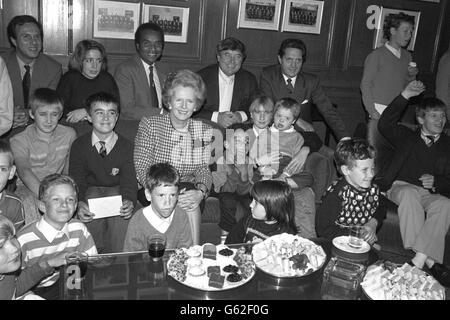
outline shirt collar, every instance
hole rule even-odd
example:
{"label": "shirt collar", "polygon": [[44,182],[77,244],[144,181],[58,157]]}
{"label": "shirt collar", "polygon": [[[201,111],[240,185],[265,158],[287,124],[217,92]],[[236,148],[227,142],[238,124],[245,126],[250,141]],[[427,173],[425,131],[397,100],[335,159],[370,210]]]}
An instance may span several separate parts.
{"label": "shirt collar", "polygon": [[230,84],[234,83],[235,75],[236,74],[230,75],[232,76],[228,76],[219,68],[219,79],[220,79],[225,82],[225,83]]}
{"label": "shirt collar", "polygon": [[263,132],[269,129],[267,128],[261,129],[257,128],[254,124],[253,129],[254,132],[256,137],[257,137]]}
{"label": "shirt collar", "polygon": [[291,79],[292,83],[292,86],[295,86],[297,76],[290,78],[292,77],[289,77],[282,73],[285,83],[286,84],[287,84],[287,80],[290,79]]}
{"label": "shirt collar", "polygon": [[[118,135],[113,131],[111,135],[110,135],[104,140],[106,149],[107,153],[108,153],[111,151],[118,139]],[[98,150],[100,147],[99,142],[100,140],[94,132],[93,130],[91,137],[91,142],[93,147],[94,146],[98,147]]]}
{"label": "shirt collar", "polygon": [[401,56],[401,48],[397,50],[398,49],[396,49],[390,45],[389,44],[387,40],[385,43],[385,47],[398,58],[402,57]]}
{"label": "shirt collar", "polygon": [[[281,132],[290,133],[297,131],[295,130],[293,125],[290,125],[292,126],[288,129]],[[270,131],[273,132],[279,132],[281,131],[274,126],[276,125],[272,125],[270,128]]]}
{"label": "shirt collar", "polygon": [[66,235],[67,239],[69,236],[68,224],[67,222],[61,230],[57,230],[46,221],[45,220],[43,216],[37,224],[37,229],[42,233],[49,243],[53,242],[56,238],[62,237],[62,235]]}
{"label": "shirt collar", "polygon": [[29,125],[30,129],[29,134],[30,140],[33,141],[39,140],[43,141],[47,143],[51,143],[55,138],[56,134],[56,131],[60,129],[59,128],[60,125],[58,124],[55,129],[49,136],[49,140],[43,139],[40,135],[36,126],[36,123],[31,123],[33,124]]}
{"label": "shirt collar", "polygon": [[439,140],[440,136],[440,134],[433,135],[431,134],[426,134],[422,129],[421,132],[421,137],[424,141],[427,144],[431,142],[431,140],[426,136],[432,136],[434,137],[434,141],[432,142],[436,143]]}
{"label": "shirt collar", "polygon": [[163,218],[156,214],[153,210],[151,204],[143,209],[143,212],[144,216],[151,225],[158,231],[162,233],[165,233],[170,226],[174,215],[173,211],[170,216],[167,218]]}
{"label": "shirt collar", "polygon": [[24,61],[20,59],[20,58],[16,53],[17,62],[18,62],[21,73],[25,73],[25,69],[24,67],[25,65],[29,65],[31,69],[30,71],[34,70],[33,69],[33,67],[35,63],[35,59],[30,63],[28,63],[28,64],[24,62]]}
{"label": "shirt collar", "polygon": [[141,58],[139,59],[141,60],[143,65],[146,72],[146,74],[149,70],[149,67],[152,66],[153,66],[154,70],[155,73],[156,67],[156,63],[151,64],[151,65],[146,62]]}

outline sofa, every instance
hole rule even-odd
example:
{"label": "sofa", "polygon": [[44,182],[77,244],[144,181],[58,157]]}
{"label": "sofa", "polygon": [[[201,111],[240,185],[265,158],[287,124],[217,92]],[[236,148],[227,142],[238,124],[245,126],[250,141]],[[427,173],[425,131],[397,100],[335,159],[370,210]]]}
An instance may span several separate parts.
{"label": "sofa", "polygon": [[[337,174],[329,148],[325,147],[318,152],[314,152],[309,155],[305,164],[305,170],[313,175],[314,181],[312,188],[315,193],[316,199],[316,207],[320,205],[320,200],[329,184],[337,177]],[[399,220],[397,212],[397,205],[386,199],[388,206],[387,216],[378,232],[378,243],[383,251],[402,254],[408,257],[413,255],[412,250],[404,250],[399,227]],[[200,240],[202,244],[207,242],[216,244],[220,242],[221,229],[218,226],[220,215],[219,200],[215,197],[211,196],[206,200],[204,209],[202,213],[201,236]],[[116,126],[116,132],[133,142],[138,129],[139,121],[133,120],[119,120]],[[81,123],[73,124],[63,123],[73,127],[79,136],[91,130],[91,125],[85,121]],[[446,238],[446,243],[444,259],[445,264],[450,265],[450,232],[448,232]],[[238,220],[242,215],[243,209],[238,207],[237,214]]]}

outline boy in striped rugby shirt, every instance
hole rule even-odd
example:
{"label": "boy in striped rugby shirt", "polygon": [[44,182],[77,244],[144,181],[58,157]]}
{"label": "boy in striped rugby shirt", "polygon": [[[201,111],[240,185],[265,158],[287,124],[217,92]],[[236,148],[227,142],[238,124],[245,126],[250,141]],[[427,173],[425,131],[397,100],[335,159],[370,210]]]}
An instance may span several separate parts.
{"label": "boy in striped rugby shirt", "polygon": [[[97,254],[97,249],[91,235],[84,224],[78,220],[72,218],[77,206],[77,201],[78,189],[73,179],[68,176],[57,174],[51,174],[43,179],[39,188],[39,209],[43,215],[40,220],[32,222],[24,227],[18,234],[18,240],[21,245],[22,255],[22,268],[30,266],[44,259],[50,258],[64,252],[69,253],[75,251],[85,252],[89,255],[93,255]],[[39,282],[32,290],[37,294],[46,299],[59,299],[59,271],[54,271],[56,272]]]}

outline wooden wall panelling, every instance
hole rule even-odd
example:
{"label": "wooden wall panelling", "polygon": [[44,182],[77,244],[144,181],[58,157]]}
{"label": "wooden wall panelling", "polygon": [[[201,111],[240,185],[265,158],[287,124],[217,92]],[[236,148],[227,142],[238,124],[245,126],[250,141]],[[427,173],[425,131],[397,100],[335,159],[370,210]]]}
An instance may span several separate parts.
{"label": "wooden wall panelling", "polygon": [[51,0],[41,0],[41,12],[44,37],[43,47],[46,54],[55,55],[63,55],[67,56],[68,52],[68,39],[69,5],[68,0],[61,0],[57,1]]}

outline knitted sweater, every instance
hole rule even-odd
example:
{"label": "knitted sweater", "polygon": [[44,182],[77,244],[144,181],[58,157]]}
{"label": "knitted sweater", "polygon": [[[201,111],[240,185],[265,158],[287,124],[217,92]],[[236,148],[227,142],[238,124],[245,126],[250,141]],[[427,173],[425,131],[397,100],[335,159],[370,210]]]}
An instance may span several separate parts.
{"label": "knitted sweater", "polygon": [[386,216],[386,207],[381,201],[380,191],[377,185],[373,184],[370,188],[362,190],[358,190],[347,182],[344,178],[340,178],[330,185],[324,197],[323,197],[321,206],[317,210],[315,223],[318,236],[330,239],[340,235],[348,235],[348,229],[344,226],[357,225],[364,225],[372,218],[376,219],[379,226]]}
{"label": "knitted sweater", "polygon": [[248,215],[248,216],[241,219],[233,228],[228,235],[225,242],[226,244],[243,243],[256,243],[264,240],[274,235],[285,233],[296,234],[296,231],[293,230],[288,226],[281,225],[278,223],[269,224],[262,220],[258,220],[254,219],[252,215]]}
{"label": "knitted sweater", "polygon": [[102,159],[95,146],[92,146],[92,133],[90,132],[74,140],[70,154],[69,173],[77,183],[79,190],[79,199],[85,201],[86,192],[88,188],[92,186],[99,187],[109,187],[120,186],[120,193],[124,199],[127,199],[136,204],[137,194],[137,184],[136,175],[133,162],[133,144],[122,136],[118,134],[118,139],[112,150]]}
{"label": "knitted sweater", "polygon": [[120,101],[119,93],[117,85],[113,77],[107,71],[102,71],[96,78],[92,79],[87,78],[78,71],[76,70],[70,70],[62,76],[57,88],[57,91],[63,99],[64,103],[64,115],[73,110],[86,107],[85,100],[91,95],[98,92],[104,92],[109,93],[116,97]]}
{"label": "knitted sweater", "polygon": [[[143,212],[143,207],[134,214],[129,223],[125,239],[123,251],[125,252],[145,250],[148,250],[147,242],[147,238],[151,235],[160,234],[160,232],[152,226],[146,218]],[[172,214],[174,215],[171,224],[164,234],[166,237],[166,248],[171,249],[184,247],[186,248],[191,247],[193,243],[191,230],[187,215],[184,211],[177,206]]]}
{"label": "knitted sweater", "polygon": [[13,273],[7,274],[0,282],[0,300],[10,300],[20,296],[24,294],[38,283],[42,279],[47,276],[53,273],[54,269],[48,265],[46,268],[43,268],[37,263],[27,268],[18,271]]}
{"label": "knitted sweater", "polygon": [[412,60],[411,54],[405,49],[401,48],[401,58],[399,59],[384,46],[376,49],[366,57],[364,65],[364,71],[360,86],[364,105],[369,115],[377,113],[374,104],[376,103],[388,106],[398,94],[400,94],[408,82],[415,80],[408,73],[408,65]]}

